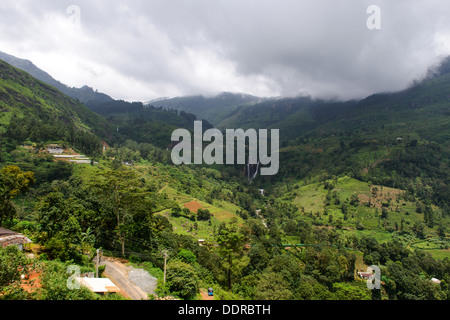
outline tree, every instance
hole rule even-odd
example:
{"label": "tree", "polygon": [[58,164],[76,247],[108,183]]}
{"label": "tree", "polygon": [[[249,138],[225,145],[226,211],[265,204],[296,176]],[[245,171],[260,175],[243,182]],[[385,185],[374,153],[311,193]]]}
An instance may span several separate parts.
{"label": "tree", "polygon": [[370,300],[371,298],[370,292],[366,289],[356,287],[346,283],[334,283],[333,286],[334,293],[333,294],[333,299],[336,300]]}
{"label": "tree", "polygon": [[333,298],[332,293],[323,285],[319,283],[313,278],[309,276],[303,276],[299,288],[297,289],[298,293],[296,298],[304,300],[328,300]]}
{"label": "tree", "polygon": [[136,174],[130,169],[122,166],[115,170],[107,170],[101,174],[102,180],[94,182],[93,186],[103,198],[103,203],[106,213],[111,212],[115,221],[115,231],[121,246],[121,254],[125,255],[125,243],[128,235],[140,228],[135,220],[137,219],[147,225],[152,216],[150,204],[146,197],[149,193],[141,188],[142,181],[138,180]]}
{"label": "tree", "polygon": [[169,229],[171,232],[173,229],[173,227],[169,220],[165,217],[160,215],[156,215],[153,219],[153,229],[157,232],[159,232],[165,229]]}
{"label": "tree", "polygon": [[0,227],[3,221],[8,220],[13,218],[16,212],[13,204],[11,200],[17,197],[20,193],[25,192],[29,189],[30,185],[35,181],[34,177],[34,173],[30,171],[24,172],[19,167],[12,165],[6,166],[0,169]]}
{"label": "tree", "polygon": [[[50,259],[58,259],[61,261],[74,261],[78,263],[82,262],[82,256],[77,246],[71,242],[69,238],[65,237],[63,232],[59,232],[51,238],[45,242],[45,250],[49,255]],[[72,217],[68,219],[72,219]]]}
{"label": "tree", "polygon": [[198,292],[199,286],[199,281],[198,276],[193,267],[185,262],[179,261],[170,261],[167,266],[167,282],[171,291],[176,295],[180,297],[185,299],[194,298]]}
{"label": "tree", "polygon": [[381,219],[387,219],[388,217],[388,211],[384,206],[381,211]]}
{"label": "tree", "polygon": [[[9,246],[4,248],[0,247],[0,290],[4,295],[16,290],[22,274],[27,274],[29,262],[27,258],[20,252],[16,246]],[[2,294],[0,294],[0,299],[2,298]]]}
{"label": "tree", "polygon": [[286,254],[276,255],[270,262],[267,269],[281,275],[288,286],[287,288],[292,292],[295,292],[299,286],[301,282],[301,273],[302,271],[299,263],[297,259],[293,259],[291,254],[284,253]]}
{"label": "tree", "polygon": [[288,300],[292,298],[292,293],[289,289],[289,283],[285,280],[281,274],[270,271],[265,271],[267,272],[262,273],[256,287],[254,299],[259,300]]}
{"label": "tree", "polygon": [[391,299],[396,298],[400,300],[434,300],[439,297],[437,287],[428,279],[422,279],[419,274],[410,271],[399,261],[395,262],[389,261],[386,265],[387,267],[386,276],[393,281],[388,285],[388,293]]}
{"label": "tree", "polygon": [[271,256],[271,247],[267,246],[265,246],[262,244],[258,244],[256,245],[251,247],[248,253],[248,256],[250,259],[248,266],[246,267],[246,271],[248,269],[252,271],[256,271],[261,272],[266,268],[270,260]]}
{"label": "tree", "polygon": [[42,300],[99,300],[98,296],[92,292],[86,287],[82,285],[78,288],[70,288],[68,285],[69,278],[75,275],[68,272],[69,263],[63,263],[56,260],[54,261],[46,261],[44,269],[41,277],[42,289]]}
{"label": "tree", "polygon": [[37,203],[35,210],[38,216],[39,226],[40,224],[40,230],[46,232],[48,238],[52,238],[56,233],[62,230],[64,225],[69,217],[69,213],[67,209],[67,203],[64,199],[64,195],[60,192],[50,192]]}
{"label": "tree", "polygon": [[208,209],[203,209],[199,208],[197,212],[197,219],[200,221],[206,221],[211,219],[211,214]]}
{"label": "tree", "polygon": [[415,233],[418,238],[423,239],[426,237],[425,232],[425,226],[423,222],[417,221],[414,224],[412,229],[414,233]]}
{"label": "tree", "polygon": [[353,206],[358,206],[359,202],[359,198],[357,194],[355,193],[353,193],[350,197],[350,204]]}
{"label": "tree", "polygon": [[189,250],[181,249],[179,253],[178,252],[178,257],[182,259],[184,262],[189,263],[194,263],[196,262],[196,258],[195,254],[191,251]]}
{"label": "tree", "polygon": [[241,272],[249,262],[251,260],[246,256],[244,256],[244,246],[246,239],[243,234],[239,232],[236,223],[232,222],[229,225],[221,224],[217,237],[217,243],[219,244],[218,253],[223,259],[222,267],[225,269],[228,288],[231,289],[233,275],[240,275]]}
{"label": "tree", "polygon": [[179,217],[181,214],[182,210],[179,205],[179,204],[175,202],[172,207],[171,210],[171,215],[174,217]]}
{"label": "tree", "polygon": [[439,237],[443,239],[445,238],[446,234],[446,228],[443,224],[439,224],[438,229],[437,229]]}

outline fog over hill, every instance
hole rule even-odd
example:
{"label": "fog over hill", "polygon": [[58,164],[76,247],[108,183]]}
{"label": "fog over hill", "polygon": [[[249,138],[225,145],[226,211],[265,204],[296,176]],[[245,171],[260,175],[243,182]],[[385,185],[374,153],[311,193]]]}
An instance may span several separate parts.
{"label": "fog over hill", "polygon": [[74,4],[69,1],[25,1],[19,6],[15,0],[3,0],[0,15],[0,31],[2,35],[2,51],[29,60],[69,87],[81,87],[87,84],[115,99],[130,101],[147,101],[165,96],[170,97],[201,95],[207,96],[217,92],[242,92],[260,97],[310,95],[315,98],[325,99],[332,98],[343,100],[360,99],[375,92],[404,90],[413,80],[425,76],[426,70],[443,56],[450,54],[450,23],[446,13],[450,11],[450,2],[443,0],[400,0],[396,1],[380,0],[373,3],[366,1],[285,1],[261,0],[257,5],[252,1],[132,1],[81,0]]}

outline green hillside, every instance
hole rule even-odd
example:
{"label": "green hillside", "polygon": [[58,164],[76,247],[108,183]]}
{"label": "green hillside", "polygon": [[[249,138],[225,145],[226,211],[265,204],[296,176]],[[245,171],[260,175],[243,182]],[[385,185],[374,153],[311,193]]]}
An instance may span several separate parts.
{"label": "green hillside", "polygon": [[0,53],[0,59],[15,67],[24,71],[31,75],[35,78],[54,87],[63,93],[71,97],[76,100],[81,102],[85,104],[90,103],[94,103],[112,101],[113,99],[105,94],[95,91],[91,88],[87,86],[84,86],[80,88],[72,88],[67,86],[59,81],[55,79],[46,72],[40,69],[34,65],[31,61],[23,59],[1,52]]}
{"label": "green hillside", "polygon": [[111,141],[113,137],[111,133],[110,125],[100,116],[92,112],[85,106],[62,93],[53,87],[38,80],[23,71],[19,70],[0,60],[0,132],[7,138],[17,143],[21,143],[27,140],[38,143],[48,142],[52,141],[56,142],[60,141],[70,143],[78,147],[85,152],[92,153],[99,152],[99,138]]}
{"label": "green hillside", "polygon": [[[146,106],[141,102],[128,102],[120,100],[115,100],[106,102],[90,102],[86,104],[91,110],[105,117],[112,127],[116,128],[116,132],[119,143],[124,143],[128,138],[139,143],[149,143],[162,148],[167,148],[171,143],[171,134],[175,129],[182,128],[193,130],[193,125],[196,118],[194,114],[183,111],[179,112],[174,109],[151,106]],[[203,124],[205,128],[213,126],[203,119]]]}
{"label": "green hillside", "polygon": [[[150,143],[159,147],[165,148],[171,144],[170,138],[171,132],[177,128],[192,128],[196,116],[185,111],[181,112],[168,108],[145,106],[140,102],[128,102],[120,100],[115,100],[104,94],[95,91],[87,86],[80,88],[70,88],[53,78],[44,71],[38,68],[30,61],[22,59],[0,52],[0,59],[4,59],[7,63],[0,60],[3,73],[2,81],[0,86],[1,96],[0,132],[5,132],[14,116],[13,125],[9,128],[12,132],[14,127],[23,127],[30,132],[26,134],[10,132],[11,137],[19,142],[29,139],[34,142],[55,141],[61,140],[73,145],[75,141],[74,134],[61,133],[68,128],[85,132],[91,132],[101,139],[111,144],[118,143],[124,143],[128,138],[141,143]],[[36,136],[36,129],[29,129],[33,122],[42,124],[40,137],[29,137],[32,130]]]}

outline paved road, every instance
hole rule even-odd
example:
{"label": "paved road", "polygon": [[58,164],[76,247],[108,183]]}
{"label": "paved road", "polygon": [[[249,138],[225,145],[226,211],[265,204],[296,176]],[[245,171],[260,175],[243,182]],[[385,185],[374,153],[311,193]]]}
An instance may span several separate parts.
{"label": "paved road", "polygon": [[147,294],[153,294],[157,283],[157,279],[148,274],[145,270],[140,269],[136,269],[123,263],[120,260],[108,257],[102,257],[101,265],[106,265],[104,274],[119,287],[125,296],[133,300],[144,300],[148,299]]}

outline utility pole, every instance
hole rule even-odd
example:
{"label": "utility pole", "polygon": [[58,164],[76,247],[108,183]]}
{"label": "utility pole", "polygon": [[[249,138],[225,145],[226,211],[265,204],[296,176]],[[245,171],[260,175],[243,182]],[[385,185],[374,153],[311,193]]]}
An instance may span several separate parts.
{"label": "utility pole", "polygon": [[[97,249],[97,262],[95,268],[95,277],[98,278],[98,266],[100,263],[100,249]],[[102,252],[103,254],[103,249]]]}
{"label": "utility pole", "polygon": [[164,260],[164,275],[163,282],[164,286],[166,282],[166,265],[168,254],[167,255],[167,250],[163,250]]}
{"label": "utility pole", "polygon": [[99,249],[96,250],[97,254],[97,258],[96,269],[96,278],[98,278],[98,273],[99,259]]}

